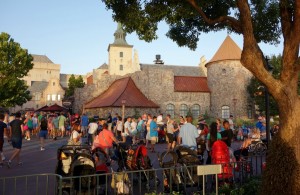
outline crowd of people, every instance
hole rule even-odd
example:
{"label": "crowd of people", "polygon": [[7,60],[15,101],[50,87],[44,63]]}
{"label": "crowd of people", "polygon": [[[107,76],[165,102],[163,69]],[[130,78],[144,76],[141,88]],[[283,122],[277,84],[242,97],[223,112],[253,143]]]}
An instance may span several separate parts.
{"label": "crowd of people", "polygon": [[[12,156],[7,161],[8,167],[11,166],[12,161],[16,159],[18,165],[22,165],[20,158],[23,137],[26,141],[30,141],[32,136],[38,136],[40,139],[40,150],[45,151],[45,139],[49,138],[55,140],[68,136],[68,144],[73,145],[87,144],[94,148],[99,147],[106,151],[108,154],[112,154],[113,143],[125,146],[131,146],[132,144],[143,143],[151,152],[155,153],[155,145],[160,141],[167,141],[167,151],[173,150],[178,144],[192,149],[197,151],[197,139],[201,138],[206,141],[206,149],[208,152],[208,156],[214,142],[218,140],[223,140],[230,149],[232,140],[245,140],[241,148],[247,148],[251,140],[264,139],[266,130],[265,127],[265,121],[263,117],[258,117],[258,121],[254,127],[236,127],[232,115],[226,120],[217,119],[208,126],[203,116],[199,116],[197,124],[193,124],[194,119],[190,116],[185,117],[181,116],[178,121],[173,119],[169,113],[164,117],[162,113],[155,117],[150,114],[144,114],[136,119],[130,116],[123,119],[116,112],[113,117],[110,113],[104,118],[95,117],[89,118],[86,113],[73,115],[64,113],[32,113],[28,112],[24,115],[17,113],[14,115],[0,114],[0,150],[1,154],[0,163],[0,167],[3,166],[4,155],[3,150],[4,137],[6,137],[14,149]],[[278,125],[271,130],[273,136],[280,130]],[[210,163],[209,157],[206,163]]]}

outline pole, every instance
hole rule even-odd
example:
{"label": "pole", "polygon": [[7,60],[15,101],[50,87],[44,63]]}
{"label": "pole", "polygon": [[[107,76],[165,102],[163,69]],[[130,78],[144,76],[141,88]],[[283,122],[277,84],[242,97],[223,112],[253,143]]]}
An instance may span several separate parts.
{"label": "pole", "polygon": [[122,132],[124,132],[124,125],[125,111],[125,105],[123,102],[122,107]]}
{"label": "pole", "polygon": [[269,145],[270,137],[270,116],[269,101],[269,93],[267,87],[265,87],[265,105],[266,109],[265,107],[266,111],[266,136],[267,146]]}

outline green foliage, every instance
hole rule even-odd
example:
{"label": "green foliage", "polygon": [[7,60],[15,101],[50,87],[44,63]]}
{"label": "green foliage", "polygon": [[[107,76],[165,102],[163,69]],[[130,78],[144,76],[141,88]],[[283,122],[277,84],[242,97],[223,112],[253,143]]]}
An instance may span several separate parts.
{"label": "green foliage", "polygon": [[68,88],[66,92],[66,96],[69,97],[75,94],[74,93],[74,92],[76,88],[83,88],[85,84],[83,81],[83,79],[81,75],[77,78],[74,78],[76,77],[72,74],[70,78],[69,79]]}
{"label": "green foliage", "polygon": [[[240,34],[239,30],[229,27],[229,22],[218,22],[213,25],[208,25],[196,9],[191,6],[188,1],[168,0],[146,0],[142,1],[136,0],[123,1],[109,0],[101,0],[106,4],[106,8],[113,10],[113,18],[124,25],[127,32],[131,33],[135,31],[140,39],[150,42],[158,37],[156,33],[159,23],[164,20],[169,26],[169,30],[166,35],[180,46],[186,46],[193,50],[196,49],[201,33],[207,33],[211,31],[217,31],[227,29],[236,32]],[[277,43],[281,32],[279,26],[279,10],[278,1],[271,1],[265,0],[259,1],[253,0],[249,2],[253,19],[254,33],[255,37],[258,42]],[[235,0],[212,0],[208,1],[195,1],[198,8],[202,10],[204,14],[212,20],[217,19],[223,16],[229,16],[239,21],[240,14],[238,12],[237,5]]]}
{"label": "green foliage", "polygon": [[1,79],[0,86],[0,107],[12,107],[16,105],[20,106],[25,103],[31,99],[30,93],[26,84],[21,78],[27,75],[29,71],[33,66],[32,62],[33,58],[26,49],[21,48],[20,44],[16,42],[11,38],[9,34],[5,33],[1,33],[0,36],[0,81]]}
{"label": "green foliage", "polygon": [[[250,97],[254,99],[256,105],[258,105],[259,112],[264,112],[265,110],[265,94],[263,85],[259,80],[254,77],[253,77],[250,82],[250,83],[247,88],[248,92],[250,95]],[[275,78],[279,78],[280,76],[280,72],[282,68],[281,64],[282,56],[278,55],[279,56],[272,56],[270,60],[270,63],[273,67],[274,68],[272,73]],[[279,114],[279,112],[277,104],[272,96],[270,94],[270,115],[272,115],[274,116]]]}

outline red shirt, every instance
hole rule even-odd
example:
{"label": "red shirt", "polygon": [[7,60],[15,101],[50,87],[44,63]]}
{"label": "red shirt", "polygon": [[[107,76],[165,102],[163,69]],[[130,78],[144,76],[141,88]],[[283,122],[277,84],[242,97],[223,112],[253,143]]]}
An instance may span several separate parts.
{"label": "red shirt", "polygon": [[112,139],[114,136],[112,132],[106,129],[103,129],[98,135],[98,142],[100,147],[103,148],[111,148],[113,143],[113,139]]}

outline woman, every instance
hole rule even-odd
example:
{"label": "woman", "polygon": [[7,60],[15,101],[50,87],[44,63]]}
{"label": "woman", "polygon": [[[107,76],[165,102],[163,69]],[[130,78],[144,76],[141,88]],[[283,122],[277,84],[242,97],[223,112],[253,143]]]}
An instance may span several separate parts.
{"label": "woman", "polygon": [[234,151],[234,155],[237,161],[239,161],[241,155],[244,156],[248,156],[248,151],[249,147],[251,144],[251,138],[245,137],[245,138],[242,145],[240,149]]}
{"label": "woman", "polygon": [[41,149],[39,150],[44,151],[45,149],[44,144],[44,140],[46,139],[48,132],[48,122],[45,116],[43,117],[42,117],[40,126],[40,130],[39,134],[40,140]]}
{"label": "woman", "polygon": [[220,118],[218,118],[217,120],[216,118],[217,128],[218,132],[221,132],[222,128],[222,122]]}
{"label": "woman", "polygon": [[211,123],[210,127],[210,131],[207,135],[207,145],[208,157],[206,163],[207,164],[211,164],[211,156],[210,152],[213,145],[215,141],[223,139],[222,138],[222,137],[220,133],[218,131],[218,126],[217,122],[212,122],[214,123]]}
{"label": "woman", "polygon": [[150,131],[150,124],[152,120],[152,118],[151,114],[148,114],[147,118],[146,127],[147,132],[146,137],[146,149],[148,147],[148,143],[151,142]]}
{"label": "woman", "polygon": [[133,144],[136,144],[137,139],[136,141],[137,135],[137,123],[135,118],[132,118],[131,125],[130,123],[131,127],[131,134],[133,138]]}
{"label": "woman", "polygon": [[71,138],[70,136],[69,146],[70,145],[81,145],[81,139],[82,135],[81,132],[81,128],[80,124],[76,123],[72,126]]}
{"label": "woman", "polygon": [[156,121],[157,123],[157,117],[155,116],[154,115],[153,119],[150,124],[150,131],[149,131],[151,139],[151,152],[153,153],[155,152],[154,147],[155,143],[156,144],[158,137],[158,127]]}
{"label": "woman", "polygon": [[38,121],[37,115],[35,112],[32,118],[33,126],[33,133],[31,134],[36,135],[37,135]]}
{"label": "woman", "polygon": [[31,140],[30,136],[33,129],[33,122],[31,116],[31,114],[30,113],[26,113],[25,118],[26,118],[24,122],[25,126],[27,126],[27,129],[25,135],[25,139],[29,141]]}

